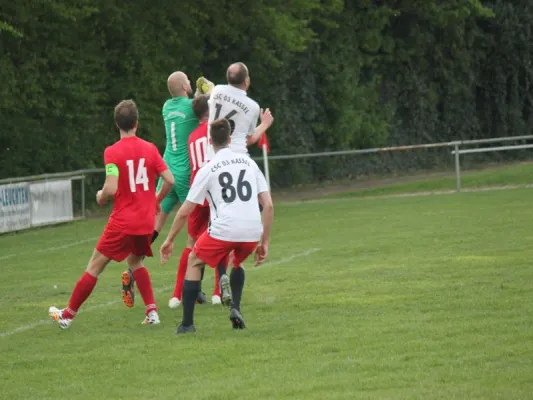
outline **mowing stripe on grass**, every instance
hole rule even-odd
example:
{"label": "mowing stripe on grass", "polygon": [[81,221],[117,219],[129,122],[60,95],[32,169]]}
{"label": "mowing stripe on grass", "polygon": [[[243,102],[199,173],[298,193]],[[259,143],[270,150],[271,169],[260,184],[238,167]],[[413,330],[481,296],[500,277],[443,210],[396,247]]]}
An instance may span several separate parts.
{"label": "mowing stripe on grass", "polygon": [[[82,244],[97,240],[99,237],[90,238],[78,241],[65,244],[65,245],[49,247],[43,249],[35,250],[28,250],[27,254],[38,254],[56,251],[61,250],[72,247]],[[10,255],[1,256],[0,261],[14,257],[23,255],[25,254],[8,254]]]}
{"label": "mowing stripe on grass", "polygon": [[[8,336],[28,330],[35,328],[42,325],[49,324],[53,322],[49,317],[48,319],[44,319],[37,322],[21,326],[13,330],[0,333],[0,337],[4,337]],[[121,303],[123,300],[117,300],[113,301],[88,307],[80,310],[80,313],[83,313],[110,306]],[[157,293],[172,289],[175,287],[173,286],[168,286],[154,290],[155,293]]]}
{"label": "mowing stripe on grass", "polygon": [[[52,323],[52,319],[45,319],[29,324],[20,326],[10,331],[0,332],[0,337],[5,337],[9,336],[35,328],[39,326]],[[278,265],[291,261],[297,258],[307,256],[321,249],[316,248],[312,248],[307,250],[300,253],[295,254],[289,257],[284,258],[267,263],[264,264],[263,267],[267,266],[271,266]],[[122,299],[92,306],[80,310],[81,314],[82,313],[110,306],[121,303]],[[160,288],[154,290],[155,293],[163,292],[174,288],[174,286],[168,286]],[[86,243],[89,239],[85,241]]]}

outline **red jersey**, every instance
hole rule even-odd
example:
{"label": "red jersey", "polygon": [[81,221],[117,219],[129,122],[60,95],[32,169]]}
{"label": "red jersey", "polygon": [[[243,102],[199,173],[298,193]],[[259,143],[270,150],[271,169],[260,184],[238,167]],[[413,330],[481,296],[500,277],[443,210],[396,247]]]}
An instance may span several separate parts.
{"label": "red jersey", "polygon": [[[206,164],[207,148],[208,141],[207,136],[207,132],[208,128],[207,121],[204,121],[191,133],[188,140],[189,158],[191,169],[191,178],[190,183],[191,186],[198,171],[198,170]],[[207,199],[201,207],[207,207],[209,206],[207,201]]]}
{"label": "red jersey", "polygon": [[105,149],[104,156],[105,165],[115,164],[119,170],[118,183],[118,188],[114,198],[113,210],[110,216],[107,228],[110,231],[117,231],[132,235],[152,234],[155,226],[156,208],[156,179],[168,168],[155,145],[135,136],[123,138]]}

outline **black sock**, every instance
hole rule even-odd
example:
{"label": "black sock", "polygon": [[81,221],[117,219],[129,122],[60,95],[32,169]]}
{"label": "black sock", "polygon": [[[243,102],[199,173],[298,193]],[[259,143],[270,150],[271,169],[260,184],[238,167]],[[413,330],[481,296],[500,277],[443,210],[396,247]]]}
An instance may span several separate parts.
{"label": "black sock", "polygon": [[217,270],[219,275],[219,279],[224,275],[226,275],[226,265],[224,264],[220,264],[217,266]]}
{"label": "black sock", "polygon": [[201,269],[201,278],[200,278],[201,280],[199,281],[198,292],[202,292],[202,283],[204,276],[205,271],[205,267]]}
{"label": "black sock", "polygon": [[245,270],[241,267],[233,268],[230,275],[230,284],[232,295],[232,307],[240,311],[240,306],[243,290],[245,279]]}
{"label": "black sock", "polygon": [[151,243],[153,244],[159,235],[159,232],[155,230],[154,231],[152,237]]}
{"label": "black sock", "polygon": [[182,302],[183,309],[183,313],[182,326],[188,326],[193,325],[194,310],[195,304],[199,290],[200,285],[200,281],[193,281],[185,280],[183,285]]}

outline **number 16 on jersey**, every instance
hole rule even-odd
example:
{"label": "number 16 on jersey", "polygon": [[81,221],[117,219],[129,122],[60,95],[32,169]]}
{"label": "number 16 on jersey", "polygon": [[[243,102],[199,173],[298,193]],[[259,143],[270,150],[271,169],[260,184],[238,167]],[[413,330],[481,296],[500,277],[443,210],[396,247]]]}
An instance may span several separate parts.
{"label": "number 16 on jersey", "polygon": [[[231,128],[231,133],[233,133],[235,129],[235,121],[231,118],[233,117],[237,114],[237,110],[231,110],[227,115],[222,118],[227,119],[229,123]],[[215,104],[216,111],[214,119],[216,120],[219,119],[222,108],[222,104],[218,103]]]}

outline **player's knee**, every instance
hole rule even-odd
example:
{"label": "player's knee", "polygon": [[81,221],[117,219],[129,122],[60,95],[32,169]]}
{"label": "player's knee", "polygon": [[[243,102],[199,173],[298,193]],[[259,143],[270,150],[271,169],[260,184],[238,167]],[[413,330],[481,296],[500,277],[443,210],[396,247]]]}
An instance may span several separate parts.
{"label": "player's knee", "polygon": [[87,266],[86,271],[93,276],[98,277],[103,271],[110,260],[102,254],[97,251],[95,251],[89,262]]}
{"label": "player's knee", "polygon": [[132,254],[130,254],[127,259],[128,268],[133,272],[140,268],[144,266],[142,260],[143,262],[143,258]]}
{"label": "player's knee", "polygon": [[233,269],[235,269],[242,268],[243,264],[243,259],[239,257],[235,256],[234,257],[232,261],[232,265]]}
{"label": "player's knee", "polygon": [[193,249],[196,242],[196,239],[193,238],[189,235],[187,239],[187,245],[186,243],[187,248],[192,249]]}
{"label": "player's knee", "polygon": [[204,263],[193,251],[189,254],[188,261],[188,268],[202,268],[204,267]]}
{"label": "player's knee", "polygon": [[95,277],[97,277],[103,272],[103,268],[97,264],[93,262],[90,262],[87,267],[86,270],[89,274]]}

